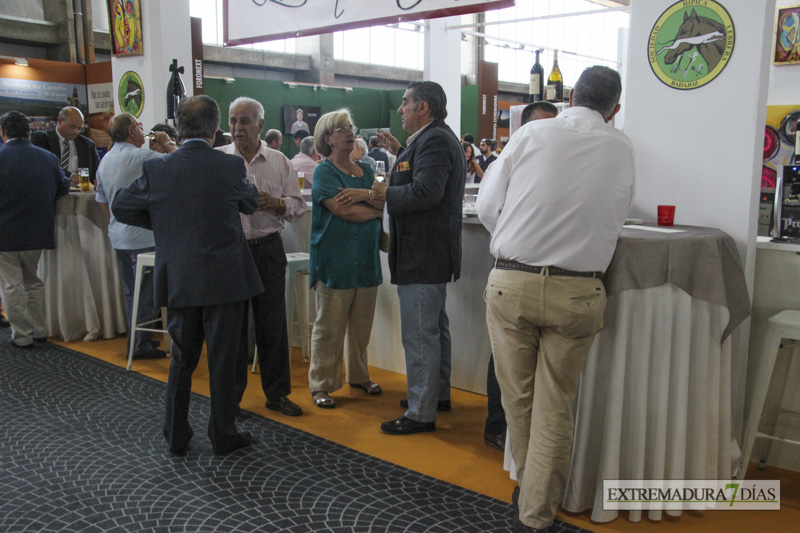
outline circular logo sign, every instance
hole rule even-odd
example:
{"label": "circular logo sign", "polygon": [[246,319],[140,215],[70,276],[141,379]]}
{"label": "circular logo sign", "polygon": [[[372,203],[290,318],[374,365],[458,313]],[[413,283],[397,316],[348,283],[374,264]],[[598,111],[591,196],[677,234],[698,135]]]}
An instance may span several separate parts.
{"label": "circular logo sign", "polygon": [[138,118],[144,106],[144,94],[143,83],[139,75],[132,71],[127,71],[120,79],[118,91],[118,102],[123,112],[129,113]]}
{"label": "circular logo sign", "polygon": [[659,18],[651,31],[648,44],[648,60],[655,75],[665,84],[675,89],[688,90],[703,86],[718,76],[727,64],[734,46],[735,36],[733,21],[725,8],[714,0],[682,0],[669,7]]}

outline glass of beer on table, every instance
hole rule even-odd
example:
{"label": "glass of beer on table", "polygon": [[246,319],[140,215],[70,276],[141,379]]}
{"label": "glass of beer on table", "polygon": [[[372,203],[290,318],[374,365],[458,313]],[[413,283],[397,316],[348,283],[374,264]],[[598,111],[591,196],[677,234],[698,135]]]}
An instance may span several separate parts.
{"label": "glass of beer on table", "polygon": [[83,192],[89,192],[91,189],[91,185],[89,181],[89,168],[78,168],[78,174],[80,181],[80,190]]}

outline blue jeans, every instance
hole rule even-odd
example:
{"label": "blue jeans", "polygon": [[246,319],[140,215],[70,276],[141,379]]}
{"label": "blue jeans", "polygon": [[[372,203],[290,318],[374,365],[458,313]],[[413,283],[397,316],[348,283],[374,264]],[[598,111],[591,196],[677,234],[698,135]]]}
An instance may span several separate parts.
{"label": "blue jeans", "polygon": [[404,416],[419,422],[432,422],[436,420],[437,402],[450,400],[451,342],[448,317],[445,309],[446,297],[446,284],[412,284],[397,286],[401,315],[401,330],[406,362],[408,403],[409,407]]}
{"label": "blue jeans", "polygon": [[[128,346],[130,341],[130,335],[133,329],[131,317],[132,313],[137,257],[139,253],[155,251],[153,247],[141,249],[131,250],[115,249],[118,266],[123,283],[126,306],[126,313],[128,328]],[[142,276],[137,316],[137,324],[158,318],[160,310],[154,305],[153,282],[152,273],[146,273]],[[159,345],[153,343],[153,332],[138,332],[134,346],[134,356],[143,354]],[[157,323],[152,327],[158,327]]]}

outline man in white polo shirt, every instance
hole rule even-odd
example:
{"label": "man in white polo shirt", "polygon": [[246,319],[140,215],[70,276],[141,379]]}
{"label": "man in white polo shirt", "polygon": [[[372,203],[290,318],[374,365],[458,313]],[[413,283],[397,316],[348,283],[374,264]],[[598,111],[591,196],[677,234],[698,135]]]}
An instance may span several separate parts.
{"label": "man in white polo shirt", "polygon": [[631,141],[608,123],[619,110],[620,75],[610,68],[597,66],[585,69],[569,96],[571,107],[554,119],[529,122],[520,128],[484,176],[476,209],[481,221],[492,234],[490,252],[497,258],[486,287],[487,321],[519,484],[519,508],[514,524],[515,532],[548,532],[564,494],[569,471],[574,425],[572,409],[578,390],[579,379],[595,335],[602,325],[607,296],[600,276],[610,262],[634,193],[634,156]]}

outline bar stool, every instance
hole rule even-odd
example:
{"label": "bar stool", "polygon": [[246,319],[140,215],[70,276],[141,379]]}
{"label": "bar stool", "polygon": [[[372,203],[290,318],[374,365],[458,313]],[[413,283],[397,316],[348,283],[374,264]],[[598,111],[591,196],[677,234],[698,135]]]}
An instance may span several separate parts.
{"label": "bar stool", "polygon": [[[741,473],[743,479],[751,455],[755,439],[757,437],[780,441],[800,446],[800,441],[790,440],[764,433],[758,431],[762,418],[768,419],[766,430],[773,431],[777,417],[777,413],[767,413],[765,409],[765,403],[779,350],[783,339],[791,339],[800,342],[800,311],[792,310],[785,310],[776,314],[769,319],[762,350],[762,359],[756,374],[752,397],[745,424]],[[765,464],[769,450],[767,449],[760,460],[760,469]],[[782,375],[781,386],[781,397],[786,384],[786,376]]]}
{"label": "bar stool", "polygon": [[[303,352],[304,361],[308,363],[310,352],[310,327],[308,305],[309,254],[301,252],[286,253],[287,262],[286,273],[286,291],[285,295],[287,324],[290,332],[290,351],[292,338],[298,341]],[[258,363],[258,352],[256,347],[251,372],[255,374]],[[297,335],[294,335],[295,311],[297,315],[298,326]]]}
{"label": "bar stool", "polygon": [[[136,319],[138,312],[141,282],[145,267],[152,271],[155,263],[155,252],[145,252],[137,255],[137,265],[136,269],[132,310],[132,329],[130,336],[127,370],[131,371],[134,349],[136,331],[145,331],[159,333],[163,333],[164,347],[168,354],[171,350],[171,339],[167,330],[167,312],[166,308],[161,307],[161,318],[137,324]],[[145,327],[161,321],[163,329],[156,329],[149,327]]]}

